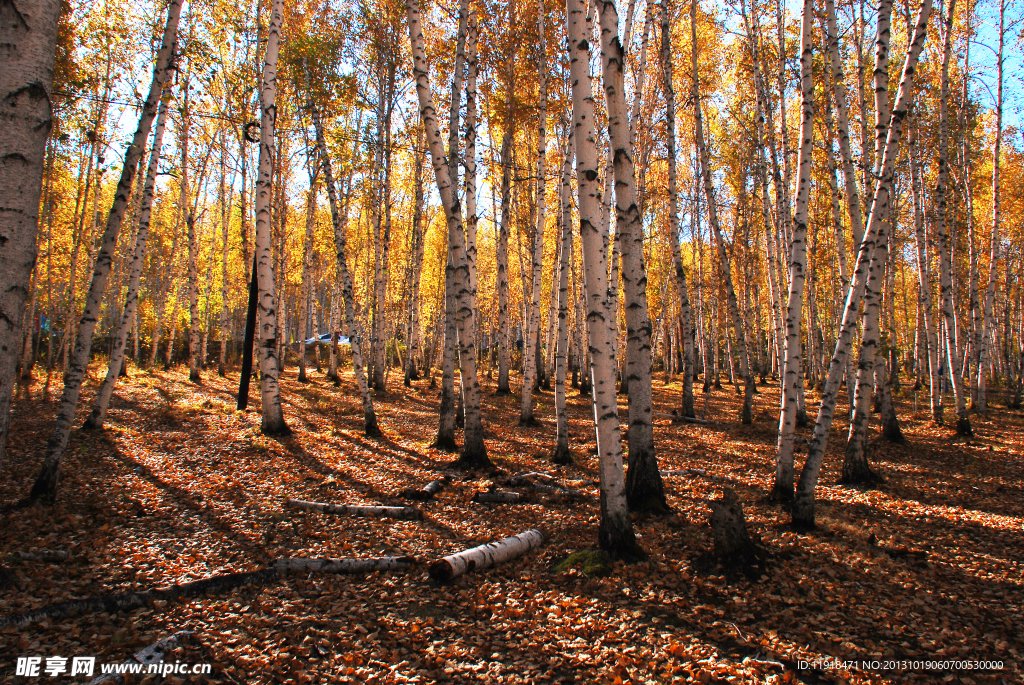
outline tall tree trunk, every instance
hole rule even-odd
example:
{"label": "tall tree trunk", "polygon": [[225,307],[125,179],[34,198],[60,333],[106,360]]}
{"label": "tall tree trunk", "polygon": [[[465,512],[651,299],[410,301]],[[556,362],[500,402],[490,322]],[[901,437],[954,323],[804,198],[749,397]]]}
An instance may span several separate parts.
{"label": "tall tree trunk", "polygon": [[946,26],[940,71],[938,159],[932,223],[935,228],[938,243],[942,318],[945,325],[949,374],[953,389],[957,418],[956,429],[962,434],[969,435],[973,433],[967,414],[966,403],[961,374],[961,357],[955,336],[956,322],[954,296],[953,271],[951,260],[949,227],[951,210],[949,199],[949,133],[948,112],[949,90],[949,61],[951,54],[951,32],[954,16],[955,0],[950,0],[951,7],[945,21]]}
{"label": "tall tree trunk", "polygon": [[257,277],[259,290],[258,309],[259,318],[257,342],[259,351],[262,409],[261,431],[265,434],[288,434],[290,430],[284,420],[280,398],[278,344],[278,300],[275,294],[274,272],[272,260],[270,210],[275,151],[274,144],[276,119],[277,67],[284,0],[274,0],[269,27],[260,99],[262,115],[260,133],[259,173],[256,188],[256,239]]}
{"label": "tall tree trunk", "polygon": [[491,466],[483,438],[483,427],[480,403],[480,390],[476,367],[477,359],[475,314],[465,247],[462,213],[455,187],[452,183],[437,121],[437,116],[433,101],[422,33],[418,0],[407,0],[406,5],[420,113],[426,133],[439,194],[444,206],[448,228],[450,258],[454,266],[459,353],[465,408],[465,436],[462,454],[458,464],[464,467],[482,468]]}
{"label": "tall tree trunk", "polygon": [[939,356],[932,300],[932,290],[928,251],[928,242],[925,233],[923,195],[923,182],[919,159],[920,155],[917,143],[917,121],[909,132],[909,157],[914,207],[914,231],[916,247],[919,282],[919,306],[923,316],[922,326],[925,333],[924,340],[928,367],[930,406],[933,423],[941,426],[943,409],[941,401],[939,365]]}
{"label": "tall tree trunk", "polygon": [[[476,8],[470,10],[467,31],[467,48],[466,117],[465,141],[466,149],[464,162],[465,170],[466,226],[466,254],[470,289],[474,305],[474,321],[479,324],[480,314],[477,302],[478,275],[477,270],[477,239],[478,221],[476,165],[478,48],[479,29]],[[475,338],[479,340],[482,334],[478,331],[474,331]]]}
{"label": "tall tree trunk", "polygon": [[[872,395],[876,388],[876,367],[881,352],[880,313],[888,251],[889,214],[880,214],[890,203],[883,206],[875,206],[874,211],[879,213],[879,221],[883,224],[880,235],[875,247],[864,295],[864,319],[854,395],[854,404],[843,466],[841,483],[872,483],[877,477],[870,468],[866,452]],[[883,0],[879,3],[875,44],[875,64],[873,74],[876,119],[875,128],[875,166],[873,173],[878,176],[889,126],[889,63],[890,27],[892,0]],[[885,190],[887,197],[891,197],[891,188]]]}
{"label": "tall tree trunk", "polygon": [[[186,209],[189,205],[188,173],[189,131],[191,124],[189,108],[190,100],[189,94],[190,90],[189,79],[185,78],[183,85],[183,102],[181,114],[180,150],[181,158],[181,172],[179,180],[179,205],[186,214],[186,222],[188,246],[187,279],[190,324],[188,340],[189,354],[189,371],[190,381],[197,384],[202,384],[200,354],[199,279],[198,271],[199,239],[196,230],[194,213]],[[202,178],[196,188],[197,196],[202,192]]]}
{"label": "tall tree trunk", "polygon": [[856,263],[847,295],[841,327],[829,368],[808,453],[797,488],[792,514],[794,526],[814,527],[814,495],[833,417],[840,383],[845,372],[846,362],[857,321],[860,302],[867,282],[869,265],[875,252],[876,243],[886,239],[886,224],[881,218],[887,214],[887,204],[898,151],[902,125],[913,97],[913,80],[920,54],[927,36],[927,25],[932,6],[931,0],[922,0],[913,35],[903,69],[882,158],[881,176],[876,183],[866,232],[859,247]]}
{"label": "tall tree trunk", "polygon": [[506,121],[501,150],[502,178],[501,185],[502,205],[496,250],[498,317],[498,374],[496,394],[501,395],[510,393],[509,380],[510,359],[509,336],[508,299],[509,290],[508,259],[509,224],[511,220],[511,151],[514,134],[511,121]]}
{"label": "tall tree trunk", "polygon": [[409,335],[404,383],[406,387],[411,387],[411,381],[419,379],[418,361],[420,354],[421,337],[420,316],[420,282],[424,253],[425,238],[423,228],[424,193],[423,186],[423,151],[424,140],[422,126],[419,131],[414,163],[415,193],[413,221],[413,257],[409,320]]}
{"label": "tall tree trunk", "polygon": [[131,264],[125,304],[119,327],[116,332],[106,377],[98,393],[92,410],[84,424],[85,428],[98,429],[103,427],[110,399],[124,361],[126,339],[135,319],[138,301],[138,290],[145,259],[153,198],[163,136],[166,122],[167,102],[163,100],[159,106],[158,117],[147,171],[145,185],[139,209],[140,220]]}
{"label": "tall tree trunk", "polygon": [[681,256],[678,211],[675,108],[674,80],[673,76],[670,13],[667,0],[661,0],[661,43],[660,56],[666,105],[666,130],[668,165],[668,222],[676,289],[680,299],[680,314],[679,318],[683,352],[681,416],[694,418],[693,393],[694,360],[693,351],[693,335],[687,282]]}
{"label": "tall tree trunk", "polygon": [[221,378],[226,376],[226,368],[228,333],[228,320],[230,316],[228,290],[228,256],[229,252],[228,237],[229,222],[230,190],[233,186],[233,178],[231,184],[226,184],[226,128],[221,134],[220,195],[222,252],[221,253],[221,305],[219,321],[219,333],[220,345],[218,365],[218,374]]}
{"label": "tall tree trunk", "polygon": [[556,426],[556,443],[551,459],[555,464],[568,464],[572,462],[568,435],[569,427],[566,406],[566,382],[567,356],[569,340],[568,329],[569,295],[569,275],[573,245],[572,224],[571,178],[574,150],[571,125],[567,133],[562,170],[560,194],[560,213],[561,244],[559,250],[557,332],[555,340],[555,358],[554,383]]}
{"label": "tall tree trunk", "polygon": [[[312,116],[331,209],[336,255],[336,266],[341,284],[341,295],[344,302],[345,326],[352,353],[353,371],[360,393],[364,415],[364,432],[367,436],[376,437],[381,434],[376,418],[373,402],[364,368],[361,350],[362,346],[351,274],[348,267],[347,254],[347,231],[348,205],[342,208],[339,201],[330,158],[328,153],[319,110],[311,104]],[[351,173],[346,191],[351,194]],[[335,331],[332,337],[336,340],[339,334]],[[359,140],[358,129],[354,139]],[[334,361],[338,356],[335,350]],[[336,366],[334,370],[337,379]]]}
{"label": "tall tree trunk", "polygon": [[619,19],[614,0],[600,0],[600,12],[603,80],[605,89],[609,137],[614,163],[616,219],[616,240],[621,240],[623,290],[627,336],[626,345],[626,372],[624,376],[628,386],[629,404],[629,465],[626,478],[626,491],[630,511],[664,513],[669,511],[655,453],[652,418],[652,352],[651,341],[653,329],[649,314],[646,291],[647,279],[643,245],[643,230],[636,188],[636,179],[624,82],[625,55],[618,37]]}
{"label": "tall tree trunk", "polygon": [[[298,382],[308,382],[306,371],[306,339],[311,336],[308,324],[310,317],[311,287],[313,278],[312,269],[312,252],[314,248],[314,232],[317,203],[319,165],[312,159],[308,159],[310,188],[307,197],[305,236],[303,251],[302,274],[302,286],[299,319],[299,367]],[[314,347],[319,348],[318,332],[314,327],[312,334]]]}
{"label": "tall tree trunk", "polygon": [[[455,429],[464,425],[464,410],[461,383],[456,397],[455,378],[456,357],[458,353],[458,342],[455,264],[449,254],[445,263],[444,336],[443,340],[441,397],[439,405],[438,432],[433,447],[446,451],[456,451]],[[464,68],[466,35],[468,27],[468,0],[461,0],[460,4],[456,56],[453,77],[449,115],[449,130],[447,162],[453,197],[458,197],[459,142],[459,117]]]}
{"label": "tall tree trunk", "polygon": [[645,554],[636,541],[626,499],[615,379],[615,343],[614,314],[609,310],[607,274],[608,234],[601,231],[601,191],[599,185],[594,105],[589,68],[591,58],[588,39],[593,35],[586,19],[586,11],[581,0],[567,0],[567,26],[573,106],[573,137],[575,142],[581,241],[582,246],[587,309],[588,348],[590,352],[593,383],[593,401],[599,465],[601,522],[598,537],[600,547],[615,556],[626,558],[643,558]]}
{"label": "tall tree trunk", "polygon": [[793,501],[793,468],[794,436],[804,375],[802,359],[801,323],[807,267],[806,239],[812,162],[814,104],[813,99],[812,57],[813,3],[809,0],[804,0],[802,12],[800,54],[801,94],[800,154],[798,162],[798,185],[789,264],[789,289],[787,306],[782,405],[780,413],[778,448],[775,479],[772,496],[779,501],[787,503]]}
{"label": "tall tree trunk", "polygon": [[976,410],[983,414],[988,411],[986,375],[991,358],[998,358],[991,340],[996,324],[993,318],[993,310],[995,295],[1000,247],[999,231],[1000,227],[1000,173],[1003,108],[1003,57],[1005,26],[1005,0],[999,0],[999,29],[997,59],[996,115],[992,179],[992,224],[988,281],[983,303],[982,329],[978,369]]}
{"label": "tall tree trunk", "polygon": [[[88,364],[92,340],[120,229],[134,181],[134,176],[156,114],[162,89],[169,76],[176,42],[177,28],[181,5],[180,0],[171,0],[161,46],[156,59],[151,86],[141,113],[137,129],[124,157],[124,164],[102,238],[101,244],[70,364],[64,379],[64,389],[59,406],[56,424],[46,446],[42,467],[29,496],[33,500],[42,499],[50,504],[55,500],[59,484],[62,459],[74,420],[83,378]],[[5,409],[3,421],[7,421]]]}
{"label": "tall tree trunk", "polygon": [[722,276],[725,286],[732,326],[739,348],[741,372],[745,382],[744,404],[741,413],[741,423],[748,424],[753,422],[752,409],[754,390],[754,378],[750,368],[750,362],[738,302],[732,280],[730,261],[719,223],[708,150],[704,140],[703,119],[700,101],[697,59],[696,18],[696,0],[691,0],[691,25],[692,47],[691,53],[692,77],[692,95],[694,110],[696,144],[700,155],[700,164],[703,175],[705,196],[707,200],[709,222],[714,232],[721,269]]}
{"label": "tall tree trunk", "polygon": [[528,312],[527,330],[524,343],[525,365],[524,379],[521,392],[520,425],[534,425],[532,394],[540,361],[538,353],[540,337],[542,272],[543,266],[543,240],[546,217],[546,179],[547,97],[547,62],[544,17],[545,13],[543,0],[539,0],[537,29],[539,42],[537,63],[539,86],[538,138],[537,155],[536,220],[533,237],[531,290]]}

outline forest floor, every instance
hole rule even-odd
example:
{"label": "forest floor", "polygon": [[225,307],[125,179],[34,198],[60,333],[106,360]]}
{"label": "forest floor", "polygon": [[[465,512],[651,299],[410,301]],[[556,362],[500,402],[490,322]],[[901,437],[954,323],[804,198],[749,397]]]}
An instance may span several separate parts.
{"label": "forest floor", "polygon": [[[278,582],[110,614],[94,614],[0,630],[0,682],[34,682],[13,675],[17,656],[95,656],[97,663],[122,663],[137,650],[181,629],[196,631],[175,660],[213,664],[206,681],[174,675],[164,682],[275,683],[437,683],[892,682],[1024,683],[1024,462],[1024,412],[1007,410],[999,397],[988,418],[972,417],[977,437],[967,440],[929,424],[926,395],[905,388],[898,400],[906,444],[884,443],[872,425],[871,460],[884,481],[873,489],[836,486],[845,440],[846,420],[837,419],[818,492],[818,531],[794,533],[787,512],[764,501],[773,478],[778,390],[760,386],[751,427],[738,424],[740,398],[729,384],[705,397],[697,386],[697,411],[721,423],[687,426],[656,419],[658,457],[663,469],[699,468],[734,480],[752,532],[759,535],[770,557],[760,581],[730,580],[704,562],[711,548],[708,501],[721,496],[722,482],[699,476],[671,476],[664,480],[673,516],[635,520],[649,562],[613,568],[604,578],[553,570],[568,554],[595,544],[599,512],[590,399],[568,391],[574,466],[555,468],[547,460],[554,442],[553,393],[538,394],[539,427],[517,428],[518,396],[495,397],[493,382],[483,379],[487,445],[500,473],[456,476],[434,501],[421,503],[423,521],[353,519],[284,509],[284,499],[397,505],[402,488],[420,487],[446,470],[452,456],[429,448],[436,432],[438,393],[425,378],[406,390],[395,371],[375,401],[383,440],[362,436],[360,404],[350,374],[337,389],[319,372],[303,385],[290,365],[281,385],[291,437],[274,440],[259,434],[258,383],[252,385],[250,411],[234,411],[238,370],[221,379],[207,370],[201,388],[190,384],[186,367],[148,372],[133,367],[117,388],[104,432],[72,431],[58,502],[0,512],[0,560],[13,574],[14,586],[0,593],[0,618],[71,599],[167,586],[227,572],[258,569],[281,557],[367,557],[409,553],[425,561],[538,526],[550,535],[545,545],[521,559],[438,586],[424,570],[356,576],[291,574]],[[0,471],[0,503],[12,504],[27,494],[52,424],[62,384],[40,369],[38,379],[17,391],[7,460]],[[526,470],[549,472],[587,496],[573,500],[534,493],[512,506],[470,503],[472,493]],[[670,412],[678,403],[679,383],[665,385],[660,374],[655,381],[655,411]],[[44,549],[68,549],[66,562],[11,561],[10,553]],[[90,406],[105,367],[95,364],[83,394],[78,425]],[[917,664],[912,661],[998,661],[1000,669]],[[808,412],[814,420],[817,395],[808,391]]]}

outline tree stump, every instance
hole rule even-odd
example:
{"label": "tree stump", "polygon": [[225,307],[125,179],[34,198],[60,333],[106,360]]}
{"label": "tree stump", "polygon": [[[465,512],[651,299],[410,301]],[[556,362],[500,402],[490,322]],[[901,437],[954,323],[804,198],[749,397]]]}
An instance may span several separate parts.
{"label": "tree stump", "polygon": [[712,512],[710,518],[713,534],[715,557],[729,575],[740,572],[751,578],[759,576],[764,563],[763,550],[752,540],[747,528],[742,506],[734,490],[727,487],[723,489],[723,498],[709,502]]}

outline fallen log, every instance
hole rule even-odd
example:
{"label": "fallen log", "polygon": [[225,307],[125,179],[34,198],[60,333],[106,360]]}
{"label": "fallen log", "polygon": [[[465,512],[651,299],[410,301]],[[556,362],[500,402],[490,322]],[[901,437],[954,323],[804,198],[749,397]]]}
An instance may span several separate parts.
{"label": "fallen log", "polygon": [[332,514],[374,518],[387,518],[405,520],[415,520],[422,519],[422,512],[414,507],[375,506],[336,504],[315,502],[300,500],[288,499],[283,503],[287,506],[303,510],[316,511],[326,514]]}
{"label": "fallen log", "polygon": [[29,552],[21,551],[11,553],[8,557],[8,561],[38,561],[56,563],[66,561],[69,553],[65,550],[40,550],[36,552]]}
{"label": "fallen log", "polygon": [[500,541],[482,545],[442,558],[431,563],[428,570],[431,577],[438,582],[448,582],[474,569],[484,569],[516,558],[539,547],[544,542],[544,535],[538,529],[532,529]]}
{"label": "fallen log", "polygon": [[407,488],[401,492],[400,496],[405,499],[424,501],[432,499],[438,493],[442,490],[445,483],[443,480],[434,480],[425,485],[422,489]]}
{"label": "fallen log", "polygon": [[264,585],[279,578],[277,570],[272,568],[262,568],[252,571],[215,575],[199,581],[139,592],[126,592],[61,602],[30,611],[0,618],[0,630],[11,627],[19,628],[44,619],[56,620],[86,613],[112,613],[136,609],[154,600],[166,600],[192,597],[216,590],[231,590],[247,585]]}
{"label": "fallen log", "polygon": [[385,571],[404,570],[409,568],[417,562],[414,556],[391,556],[387,557],[360,559],[356,558],[335,559],[325,558],[283,558],[275,561],[274,568],[280,571],[303,571],[352,574]]}
{"label": "fallen log", "polygon": [[674,421],[679,421],[704,425],[717,424],[718,422],[700,418],[682,416],[674,413],[652,412],[652,417],[667,419]]}
{"label": "fallen log", "polygon": [[551,478],[543,474],[526,474],[521,476],[513,476],[507,482],[508,485],[514,487],[526,487],[543,492],[576,496],[583,495],[582,491],[560,485],[552,479],[550,483],[539,483],[530,479],[530,476],[538,477]]}
{"label": "fallen log", "polygon": [[[121,664],[125,672],[131,672],[131,668],[137,664],[149,667],[156,664],[162,664],[165,660],[166,654],[175,650],[189,637],[193,635],[193,631],[183,630],[177,632],[172,635],[144,648],[135,654],[128,660]],[[89,685],[99,685],[105,683],[123,683],[124,679],[122,674],[109,673],[99,676],[89,681]],[[157,671],[152,671],[160,675],[165,675],[162,668]],[[173,671],[167,670],[168,675]],[[148,668],[142,672],[148,672]]]}
{"label": "fallen log", "polygon": [[278,578],[278,570],[271,568],[264,568],[253,571],[220,575],[182,584],[175,584],[165,588],[159,588],[135,593],[131,592],[118,593],[58,603],[20,614],[0,618],[0,629],[11,627],[22,627],[36,621],[47,619],[57,620],[88,613],[115,613],[121,611],[126,611],[145,606],[152,600],[168,600],[196,596],[212,591],[233,589],[246,585],[264,585]]}
{"label": "fallen log", "polygon": [[693,476],[705,478],[717,482],[740,483],[742,482],[730,477],[711,474],[703,469],[697,469],[687,468],[689,469],[669,470],[660,470],[661,477],[680,476]]}
{"label": "fallen log", "polygon": [[146,606],[155,600],[178,600],[197,596],[211,592],[231,590],[244,586],[269,584],[278,580],[284,572],[292,570],[307,570],[311,572],[338,573],[366,573],[385,570],[403,570],[413,565],[417,561],[412,556],[363,559],[317,559],[287,558],[276,560],[272,566],[251,571],[219,575],[190,582],[138,592],[118,593],[54,604],[24,613],[0,617],[0,630],[9,627],[23,627],[34,622],[44,620],[59,620],[89,613],[113,613],[127,611]]}
{"label": "fallen log", "polygon": [[522,498],[520,494],[515,492],[497,491],[481,491],[474,494],[471,501],[479,503],[518,503]]}

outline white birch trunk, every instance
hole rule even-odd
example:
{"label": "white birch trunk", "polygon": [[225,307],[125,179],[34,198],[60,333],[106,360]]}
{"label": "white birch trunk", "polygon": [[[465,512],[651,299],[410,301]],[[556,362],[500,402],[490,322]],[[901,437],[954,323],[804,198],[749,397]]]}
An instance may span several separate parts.
{"label": "white birch trunk", "polygon": [[0,139],[0,233],[0,381],[0,466],[3,462],[11,414],[10,407],[13,393],[20,335],[18,328],[37,255],[36,244],[44,167],[46,142],[52,127],[52,108],[51,95],[55,48],[61,3],[54,0],[21,0],[5,4],[14,16],[0,23],[0,44],[5,45],[3,65],[0,69],[0,99],[4,104],[4,132]]}
{"label": "white birch trunk", "polygon": [[794,217],[789,265],[789,289],[787,306],[782,405],[780,413],[778,448],[772,497],[783,502],[791,502],[793,498],[793,470],[794,433],[797,421],[799,394],[803,384],[801,324],[806,276],[806,238],[810,189],[813,139],[813,98],[812,55],[813,5],[811,0],[804,0],[801,25],[800,69],[801,75],[801,106],[800,151],[798,163],[798,185],[796,211]]}
{"label": "white birch trunk", "polygon": [[[221,307],[219,321],[219,332],[220,346],[218,366],[218,375],[222,378],[226,376],[226,366],[228,335],[229,304],[228,291],[228,257],[229,249],[228,236],[231,199],[229,188],[233,188],[234,174],[230,184],[226,184],[226,128],[221,134],[221,176],[220,180],[221,232],[222,247],[221,256]],[[135,329],[137,341],[137,325]]]}
{"label": "white birch trunk", "polygon": [[139,212],[139,227],[133,252],[125,304],[119,327],[116,332],[106,377],[99,391],[91,412],[85,422],[85,428],[99,429],[103,427],[110,399],[124,361],[127,336],[133,324],[138,302],[138,291],[145,260],[156,176],[159,164],[162,141],[166,122],[167,100],[160,102],[155,132]]}
{"label": "white birch trunk", "polygon": [[881,177],[876,184],[867,229],[859,248],[856,263],[847,295],[841,327],[829,368],[808,453],[797,488],[792,514],[794,526],[814,527],[814,495],[833,417],[840,383],[846,368],[846,363],[857,321],[860,301],[866,285],[869,265],[875,250],[875,242],[885,238],[882,218],[887,210],[889,189],[897,158],[902,125],[913,97],[914,75],[927,34],[927,25],[932,7],[931,0],[922,0],[911,43],[904,65],[881,164]]}
{"label": "white birch trunk", "polygon": [[[381,435],[377,422],[373,402],[363,364],[361,349],[362,345],[356,313],[352,280],[347,261],[347,206],[343,209],[340,205],[336,190],[331,161],[327,149],[319,111],[315,106],[311,106],[312,115],[331,208],[336,254],[336,267],[340,278],[346,328],[352,353],[353,371],[360,393],[364,418],[364,432],[367,436],[374,437]],[[351,192],[351,178],[348,185],[348,192]]]}
{"label": "white birch trunk", "polygon": [[283,8],[283,0],[273,0],[262,80],[260,103],[261,109],[260,150],[255,202],[256,216],[256,228],[255,245],[257,265],[258,299],[258,327],[257,344],[261,386],[262,414],[261,431],[265,434],[286,434],[291,431],[285,423],[280,399],[278,345],[278,303],[275,290],[271,237],[270,214],[272,179],[275,163],[275,141],[277,78],[277,69]]}
{"label": "white birch trunk", "polygon": [[[200,372],[200,327],[198,266],[199,240],[196,230],[194,213],[189,209],[188,166],[190,116],[190,94],[189,78],[183,82],[183,103],[180,122],[181,130],[180,138],[181,172],[179,180],[179,206],[182,212],[186,212],[186,222],[188,246],[187,269],[187,279],[189,310],[189,329],[188,340],[190,381],[197,384],[202,384]],[[202,173],[196,189],[197,195],[202,192]]]}
{"label": "white birch trunk", "polygon": [[586,316],[596,435],[599,465],[601,520],[598,538],[600,547],[615,556],[632,558],[645,556],[636,541],[626,499],[619,420],[617,410],[615,374],[615,317],[608,303],[608,234],[601,231],[601,192],[599,182],[594,104],[589,67],[591,58],[585,8],[581,0],[566,0],[567,26],[573,106],[573,137],[575,142],[580,226],[587,308]]}
{"label": "white birch trunk", "polygon": [[477,372],[477,350],[475,342],[475,314],[472,293],[470,287],[461,208],[450,178],[434,107],[420,21],[418,0],[407,0],[406,5],[420,111],[427,137],[439,193],[445,209],[449,238],[449,254],[455,269],[459,355],[465,410],[465,436],[460,465],[470,467],[485,467],[490,465],[483,437],[483,427],[480,406],[480,390]]}
{"label": "white birch trunk", "polygon": [[557,286],[558,295],[557,328],[555,343],[554,391],[555,397],[556,429],[556,443],[551,462],[564,465],[573,462],[568,437],[569,427],[566,406],[566,378],[569,337],[568,332],[568,320],[570,292],[569,287],[570,262],[573,243],[572,224],[571,181],[572,165],[574,152],[572,128],[568,128],[562,170],[560,197],[561,215],[560,219],[561,237]]}
{"label": "white birch trunk", "polygon": [[625,299],[626,344],[624,381],[627,385],[629,400],[629,465],[626,481],[626,490],[630,511],[663,513],[668,511],[655,453],[652,418],[652,339],[653,327],[650,319],[646,292],[647,278],[643,244],[644,235],[638,201],[629,116],[626,104],[624,79],[625,57],[618,35],[619,18],[614,0],[600,0],[600,13],[603,82],[605,90],[610,146],[614,163],[616,219],[616,237],[621,249],[623,295]]}
{"label": "white birch trunk", "polygon": [[524,342],[525,368],[521,396],[519,425],[534,425],[532,395],[539,363],[538,354],[540,334],[541,296],[543,260],[543,240],[546,217],[546,191],[547,83],[546,75],[547,65],[543,0],[538,1],[538,48],[539,112],[537,159],[536,216],[532,248],[531,289],[528,311],[527,329]]}
{"label": "white birch trunk", "polygon": [[345,515],[357,517],[384,518],[407,520],[418,520],[422,518],[422,512],[414,507],[405,507],[370,505],[354,505],[326,503],[289,499],[284,502],[285,506],[302,510],[313,511],[326,514]]}
{"label": "white birch trunk", "polygon": [[[307,160],[309,167],[310,187],[307,193],[305,236],[303,247],[301,300],[299,310],[299,367],[298,382],[308,382],[306,370],[306,339],[310,337],[310,331],[308,326],[311,295],[312,267],[312,251],[314,247],[314,236],[318,175],[319,170],[313,160]],[[318,332],[314,327],[312,333],[314,348],[319,347]],[[307,157],[312,151],[307,146]]]}
{"label": "white birch trunk", "polygon": [[41,499],[50,503],[55,500],[59,484],[62,458],[68,442],[89,357],[93,335],[96,326],[118,236],[134,181],[134,176],[156,114],[162,89],[170,75],[181,5],[180,0],[171,0],[161,46],[157,56],[150,88],[133,139],[124,156],[124,164],[102,238],[77,337],[64,381],[64,387],[54,428],[46,447],[41,471],[33,486],[29,497],[33,500]]}
{"label": "white birch trunk", "polygon": [[510,393],[509,381],[510,359],[508,305],[509,282],[508,269],[508,244],[510,232],[509,228],[511,204],[511,149],[513,138],[512,123],[506,120],[501,151],[502,177],[501,185],[502,207],[496,249],[498,328],[498,373],[496,395],[502,395]]}
{"label": "white birch trunk", "polygon": [[532,529],[497,542],[478,546],[443,558],[432,563],[429,568],[430,575],[436,582],[448,582],[470,571],[488,568],[517,558],[539,547],[544,542],[544,535],[538,529]]}
{"label": "white birch trunk", "polygon": [[411,381],[419,379],[418,363],[420,355],[421,336],[420,317],[420,281],[424,254],[425,238],[423,228],[424,195],[422,174],[423,170],[424,141],[421,127],[419,135],[417,149],[415,153],[414,170],[415,194],[413,220],[413,258],[409,321],[409,336],[404,383],[406,387],[411,387]]}

